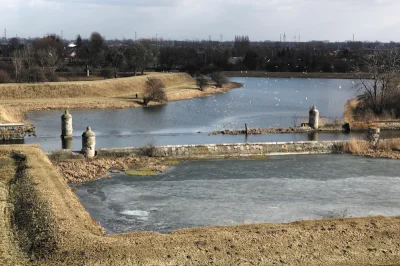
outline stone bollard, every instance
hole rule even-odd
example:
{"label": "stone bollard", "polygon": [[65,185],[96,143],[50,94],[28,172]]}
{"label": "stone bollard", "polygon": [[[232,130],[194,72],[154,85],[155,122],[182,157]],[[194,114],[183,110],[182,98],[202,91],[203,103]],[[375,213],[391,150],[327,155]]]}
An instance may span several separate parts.
{"label": "stone bollard", "polygon": [[73,145],[72,144],[72,138],[62,138],[62,149],[72,150]]}
{"label": "stone bollard", "polygon": [[312,107],[309,112],[309,126],[314,129],[318,129],[319,125],[319,111],[315,108],[317,107],[313,106]]}
{"label": "stone bollard", "polygon": [[82,149],[81,151],[83,155],[87,158],[93,158],[95,155],[95,134],[91,129],[90,127],[87,127],[87,129],[82,135]]}
{"label": "stone bollard", "polygon": [[61,120],[62,124],[61,127],[62,135],[61,133],[61,138],[72,138],[72,134],[73,130],[72,125],[72,117],[69,113],[68,110],[65,110],[65,113],[61,116]]}
{"label": "stone bollard", "polygon": [[367,140],[373,143],[374,146],[379,139],[380,135],[380,128],[376,128],[372,127],[373,128],[369,128],[368,131]]}

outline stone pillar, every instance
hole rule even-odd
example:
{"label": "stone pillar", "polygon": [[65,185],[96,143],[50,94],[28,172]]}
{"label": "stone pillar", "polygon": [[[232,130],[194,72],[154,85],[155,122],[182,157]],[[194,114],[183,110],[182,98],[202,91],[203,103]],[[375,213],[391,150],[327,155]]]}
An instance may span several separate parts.
{"label": "stone pillar", "polygon": [[367,140],[373,143],[374,146],[379,139],[380,135],[380,128],[372,128],[374,127],[368,129],[368,131]]}
{"label": "stone pillar", "polygon": [[95,155],[95,134],[91,129],[90,127],[87,127],[87,129],[82,135],[82,149],[81,151],[83,155],[87,158],[93,158]]}
{"label": "stone pillar", "polygon": [[65,113],[61,116],[61,120],[62,124],[61,127],[62,135],[61,133],[61,138],[72,138],[72,134],[73,130],[72,125],[72,117],[69,113],[68,110],[65,110]]}
{"label": "stone pillar", "polygon": [[62,138],[62,149],[65,149],[72,150],[72,138]]}
{"label": "stone pillar", "polygon": [[312,107],[309,112],[309,126],[314,129],[318,129],[319,125],[319,111],[315,108],[317,107],[313,106]]}

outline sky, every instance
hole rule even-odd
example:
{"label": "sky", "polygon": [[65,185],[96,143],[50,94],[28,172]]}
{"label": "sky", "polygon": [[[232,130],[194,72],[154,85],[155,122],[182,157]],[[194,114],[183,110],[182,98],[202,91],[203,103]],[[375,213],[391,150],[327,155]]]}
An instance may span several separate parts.
{"label": "sky", "polygon": [[64,39],[75,39],[78,34],[87,39],[92,31],[97,31],[107,39],[135,39],[135,31],[138,38],[159,38],[175,40],[201,40],[205,39],[220,40],[233,40],[235,35],[248,35],[251,41],[278,40],[285,32],[287,41],[298,40],[299,36],[301,41],[320,40],[339,41],[352,40],[354,34],[356,41],[400,41],[400,0],[0,0],[0,37],[3,37],[3,31],[7,28],[7,37],[42,37],[49,33],[63,34]]}

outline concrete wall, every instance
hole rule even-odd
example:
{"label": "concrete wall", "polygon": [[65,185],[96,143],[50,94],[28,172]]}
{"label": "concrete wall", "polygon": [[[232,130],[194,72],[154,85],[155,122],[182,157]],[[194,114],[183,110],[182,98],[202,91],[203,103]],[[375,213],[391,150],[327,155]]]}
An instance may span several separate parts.
{"label": "concrete wall", "polygon": [[[155,147],[152,155],[156,157],[187,158],[191,158],[212,156],[237,156],[260,155],[268,155],[294,153],[308,154],[313,153],[329,153],[337,150],[337,147],[342,145],[344,141],[306,141],[304,142],[279,142],[257,143],[246,143],[224,144],[191,145],[179,145],[157,146]],[[109,148],[97,149],[97,154],[102,156],[123,154],[124,155],[139,155],[144,148],[132,147],[126,148]]]}
{"label": "concrete wall", "polygon": [[24,139],[25,133],[25,129],[24,124],[0,124],[0,140],[7,140]]}

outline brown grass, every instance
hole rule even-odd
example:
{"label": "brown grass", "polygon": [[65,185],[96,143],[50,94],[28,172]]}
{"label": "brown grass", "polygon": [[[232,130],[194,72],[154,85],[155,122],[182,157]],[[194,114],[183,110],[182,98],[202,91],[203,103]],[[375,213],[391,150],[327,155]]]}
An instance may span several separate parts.
{"label": "brown grass", "polygon": [[[0,85],[0,122],[7,123],[13,123],[24,122],[24,114],[29,111],[42,110],[55,110],[81,108],[79,109],[129,108],[142,107],[143,100],[142,99],[146,81],[148,77],[156,77],[161,79],[166,86],[165,90],[169,101],[174,101],[206,96],[217,93],[222,93],[234,88],[238,88],[242,85],[238,83],[229,83],[224,85],[223,88],[216,88],[210,87],[203,91],[198,90],[194,80],[190,75],[183,73],[150,73],[150,74],[142,76],[109,80],[81,82],[63,82],[36,84],[10,84]],[[161,103],[151,102],[148,105],[157,105]],[[135,98],[138,93],[139,99]]]}
{"label": "brown grass", "polygon": [[343,147],[343,151],[347,153],[356,154],[361,154],[366,152],[373,147],[371,145],[368,141],[364,140],[356,139],[352,139],[344,143]]}
{"label": "brown grass", "polygon": [[344,121],[348,123],[350,123],[354,121],[355,115],[355,111],[358,104],[358,100],[354,99],[351,99],[347,101],[344,108]]}
{"label": "brown grass", "polygon": [[396,138],[397,139],[391,139],[379,140],[376,146],[376,149],[384,151],[400,151],[400,139]]}
{"label": "brown grass", "polygon": [[[28,237],[26,241],[18,244],[34,243],[25,255],[29,256],[31,265],[209,265],[270,265],[277,264],[300,265],[358,265],[375,264],[380,265],[397,264],[400,260],[400,223],[398,218],[373,217],[349,219],[332,219],[317,221],[304,221],[287,224],[259,224],[183,229],[165,235],[151,232],[132,233],[108,236],[103,234],[102,228],[93,221],[74,194],[41,151],[37,147],[15,146],[0,146],[0,156],[8,158],[17,152],[26,158],[17,163],[17,168],[13,167],[13,162],[8,159],[3,163],[10,166],[9,171],[5,171],[1,167],[1,181],[11,188],[13,194],[20,191],[24,197],[24,202],[31,203],[31,209],[26,209],[24,223],[29,224],[24,229]],[[27,265],[27,260],[12,251],[17,247],[10,240],[13,235],[13,228],[3,226],[0,231],[1,254],[7,254],[7,259],[0,255],[0,262],[6,265]],[[12,201],[7,194],[7,190],[0,190],[0,194],[9,205]],[[0,225],[8,221],[8,213],[1,211],[0,216]],[[19,182],[15,182],[15,176],[19,176]],[[16,183],[12,187],[9,182]],[[23,192],[26,188],[30,193]]]}
{"label": "brown grass", "polygon": [[180,86],[186,84],[191,86],[195,84],[194,79],[189,75],[185,73],[149,73],[148,75],[133,77],[94,81],[53,82],[52,83],[32,84],[0,84],[0,100],[23,99],[37,99],[60,98],[79,98],[102,97],[132,96],[137,93],[141,93],[144,91],[146,82],[148,77],[155,76],[161,80],[168,87]]}

